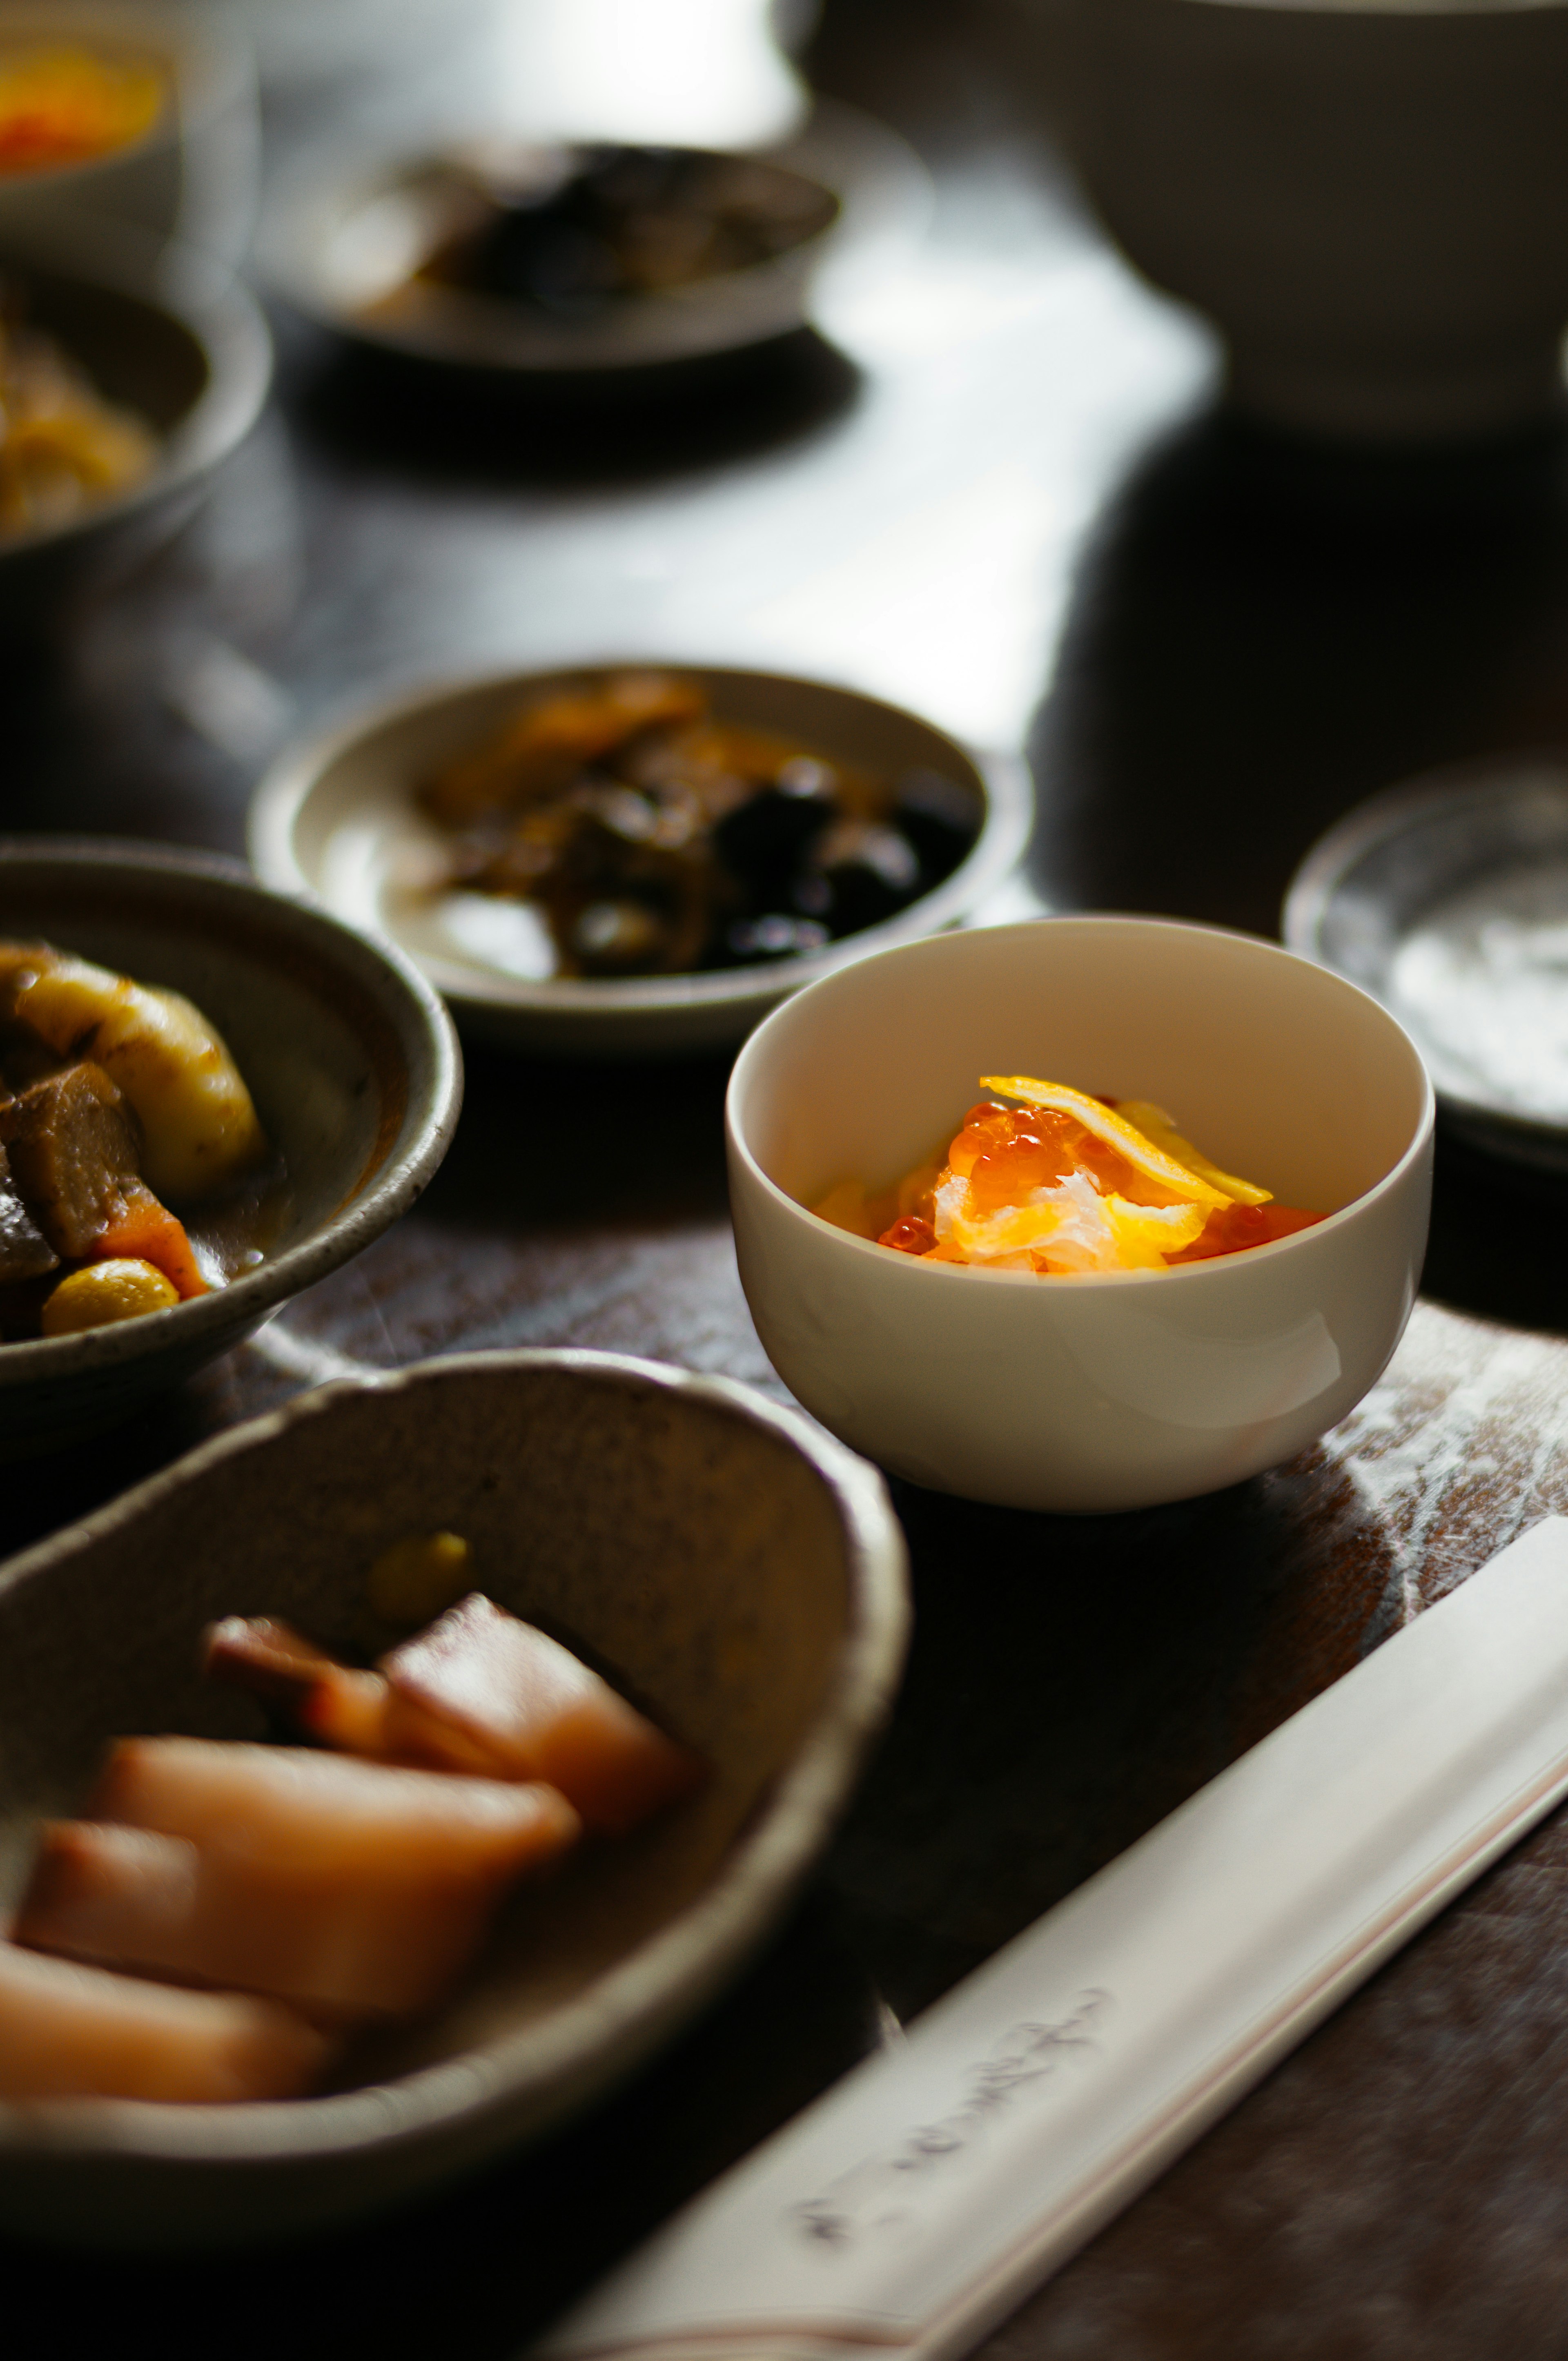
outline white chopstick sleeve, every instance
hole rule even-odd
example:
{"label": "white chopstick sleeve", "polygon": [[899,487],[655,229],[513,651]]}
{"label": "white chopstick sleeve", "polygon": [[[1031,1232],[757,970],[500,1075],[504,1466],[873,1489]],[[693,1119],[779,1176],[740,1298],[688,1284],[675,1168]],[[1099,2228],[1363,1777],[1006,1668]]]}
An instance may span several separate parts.
{"label": "white chopstick sleeve", "polygon": [[939,2361],[962,2353],[1128,2201],[1395,1949],[1568,1791],[1568,1521],[1543,1521],[1310,1704],[919,2018],[905,2042],[866,2061],[667,2224],[556,2324],[536,2351],[554,2361],[613,2356],[668,2361],[862,2361],[881,2351]]}

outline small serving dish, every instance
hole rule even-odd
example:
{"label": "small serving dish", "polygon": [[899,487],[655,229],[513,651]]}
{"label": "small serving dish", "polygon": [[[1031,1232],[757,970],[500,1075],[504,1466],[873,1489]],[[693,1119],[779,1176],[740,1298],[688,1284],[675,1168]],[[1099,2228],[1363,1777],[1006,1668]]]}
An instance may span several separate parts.
{"label": "small serving dish", "polygon": [[[947,936],[890,950],[825,980],[776,1011],[738,1058],[727,1109],[731,1198],[741,1279],[762,1341],[784,1381],[822,1423],[891,1470],[932,1488],[1025,1509],[1100,1512],[1168,1502],[1232,1484],[1283,1460],[1343,1418],[1383,1370],[1409,1319],[1425,1249],[1432,1154],[1433,1093],[1416,1049],[1378,1003],[1342,979],[1258,939],[1160,920],[1084,915]],[[1050,1277],[925,1261],[842,1231],[806,1209],[847,1180],[882,1189],[950,1138],[991,1075],[1033,1075],[1110,1097],[1157,1102],[1221,1165],[1328,1219],[1267,1246],[1170,1268]]]}
{"label": "small serving dish", "polygon": [[[968,751],[918,718],[857,691],[773,674],[637,659],[555,671],[494,675],[422,690],[378,704],[283,754],[258,787],[251,808],[249,847],[258,875],[285,891],[309,890],[347,922],[390,937],[412,956],[466,1025],[536,1050],[589,1056],[689,1051],[733,1042],[790,991],[880,947],[964,919],[1014,866],[1027,837],[1033,798],[1025,767],[1015,759]],[[415,791],[445,763],[479,747],[524,703],[601,686],[608,676],[652,671],[704,690],[718,720],[801,741],[825,755],[888,777],[926,770],[951,783],[972,810],[978,833],[953,872],[894,916],[812,951],[704,972],[532,980],[524,970],[532,944],[522,939],[516,966],[507,964],[515,903],[441,890],[451,844],[418,807]]]}
{"label": "small serving dish", "polygon": [[203,495],[208,477],[250,431],[265,401],[271,373],[271,340],[257,306],[231,275],[200,257],[152,242],[113,225],[62,221],[8,227],[0,213],[0,283],[20,291],[25,324],[42,331],[87,374],[99,395],[139,417],[157,437],[158,450],[148,472],[65,522],[0,535],[0,620],[34,628],[80,581],[119,575],[184,521]]}
{"label": "small serving dish", "polygon": [[922,166],[896,134],[850,107],[826,101],[798,135],[777,146],[729,158],[682,150],[696,169],[754,168],[793,181],[807,195],[799,239],[765,259],[607,302],[531,303],[429,279],[420,267],[442,243],[476,186],[535,181],[549,169],[546,151],[485,136],[428,153],[368,156],[345,168],[340,159],[279,206],[264,225],[259,252],[270,283],[296,309],[356,343],[466,369],[525,377],[610,373],[697,360],[767,343],[808,324],[817,273],[846,252],[862,258],[923,224],[930,190]]}
{"label": "small serving dish", "polygon": [[470,1542],[475,1582],[505,1609],[542,1621],[594,1659],[710,1761],[706,1787],[630,1837],[584,1848],[540,1894],[519,1893],[468,1979],[437,2015],[345,2057],[334,2087],[313,2098],[218,2107],[81,2100],[0,2106],[0,2217],[9,2228],[89,2243],[166,2247],[261,2239],[321,2226],[394,2201],[564,2120],[625,2073],[714,1994],[775,1921],[828,1835],[890,1704],[902,1662],[907,1615],[904,1543],[879,1477],[803,1419],[733,1385],[607,1355],[565,1351],[468,1355],[314,1392],[228,1433],[0,1573],[0,1891],[13,1902],[25,1880],[38,1818],[79,1805],[108,1740],[122,1732],[258,1735],[254,1701],[203,1685],[196,1669],[203,1624],[235,1611],[284,1616],[330,1641],[356,1635],[366,1611],[365,1576],[379,1553],[409,1535],[452,1529]]}
{"label": "small serving dish", "polygon": [[1284,909],[1284,937],[1293,949],[1340,972],[1384,1003],[1414,1038],[1431,1072],[1445,1124],[1493,1151],[1547,1169],[1568,1171],[1568,756],[1550,751],[1497,757],[1439,772],[1368,799],[1318,841],[1295,874]]}
{"label": "small serving dish", "polygon": [[236,865],[202,854],[104,840],[0,840],[0,938],[38,939],[193,1000],[228,1042],[286,1172],[280,1225],[259,1265],[212,1293],[115,1326],[0,1345],[0,1454],[40,1449],[107,1425],[239,1342],[281,1304],[365,1247],[415,1201],[446,1153],[461,1104],[461,1063],[449,1019],[432,990],[398,952],[368,943],[322,911],[262,891]]}

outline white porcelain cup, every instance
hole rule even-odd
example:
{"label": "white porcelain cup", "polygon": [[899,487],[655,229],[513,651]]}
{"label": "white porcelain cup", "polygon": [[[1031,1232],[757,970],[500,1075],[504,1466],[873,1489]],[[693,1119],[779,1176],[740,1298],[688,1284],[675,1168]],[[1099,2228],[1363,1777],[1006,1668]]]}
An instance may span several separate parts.
{"label": "white porcelain cup", "polygon": [[1049,82],[1075,160],[1108,227],[1148,278],[1208,312],[1227,337],[1232,396],[1240,408],[1277,424],[1332,436],[1408,443],[1508,430],[1544,416],[1562,402],[1561,344],[1568,314],[1568,8],[1563,0],[1023,0],[1058,27]]}
{"label": "white porcelain cup", "polygon": [[[1434,1094],[1415,1046],[1380,1005],[1339,977],[1262,939],[1175,922],[1087,915],[938,937],[871,957],[806,989],[763,1022],[737,1060],[727,1110],[731,1199],[740,1279],[765,1348],[795,1398],[842,1439],[899,1476],[974,1499],[1036,1510],[1100,1512],[1171,1501],[1231,1484],[1286,1459],[1346,1415],[1385,1367],[1409,1319],[1424,1255],[1431,1188]],[[929,1263],[848,1235],[806,1210],[842,1180],[885,1186],[955,1132],[986,1074],[1031,1074],[1106,1095],[1158,1102],[1217,1164],[1329,1219],[1270,1246],[1164,1271],[1055,1277]]]}

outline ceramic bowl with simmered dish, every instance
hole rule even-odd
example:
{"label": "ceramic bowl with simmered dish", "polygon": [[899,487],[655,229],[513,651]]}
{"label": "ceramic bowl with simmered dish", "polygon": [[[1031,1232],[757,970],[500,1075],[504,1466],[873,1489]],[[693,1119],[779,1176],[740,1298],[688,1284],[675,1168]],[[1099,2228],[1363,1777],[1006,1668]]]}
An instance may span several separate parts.
{"label": "ceramic bowl with simmered dish", "polygon": [[270,383],[271,346],[261,313],[231,275],[200,255],[162,247],[116,223],[51,222],[7,226],[0,212],[0,393],[12,430],[0,446],[0,617],[31,629],[82,584],[113,581],[175,529],[198,504],[211,475],[255,425]]}
{"label": "ceramic bowl with simmered dish", "polygon": [[740,1277],[764,1346],[794,1394],[834,1433],[891,1470],[929,1487],[1015,1507],[1083,1512],[1154,1506],[1234,1484],[1287,1458],[1343,1418],[1377,1378],[1404,1331],[1420,1274],[1430,1202],[1434,1099],[1420,1054],[1392,1016],[1350,983],[1259,939],[1169,921],[1082,915],[940,937],[871,958],[797,995],[757,1030],[738,1059],[727,1104],[730,1185]]}
{"label": "ceramic bowl with simmered dish", "polygon": [[644,660],[483,677],[387,701],[284,754],[256,792],[249,845],[258,873],[283,890],[309,889],[345,919],[394,938],[472,1027],[555,1054],[612,1055],[694,1050],[734,1041],[791,990],[872,949],[961,921],[1009,874],[1025,845],[1033,801],[1026,771],[1016,759],[969,750],[919,718],[861,692],[778,674]]}
{"label": "ceramic bowl with simmered dish", "polygon": [[[0,1130],[8,1136],[1,1213],[13,1275],[0,1290],[0,1451],[35,1450],[108,1424],[238,1342],[286,1301],[360,1251],[413,1202],[446,1152],[461,1100],[461,1064],[448,1017],[411,964],[308,906],[266,893],[234,865],[198,853],[89,841],[0,841],[0,941],[47,945],[64,956],[57,971],[33,978],[47,960],[8,957]],[[181,1159],[180,1060],[195,1060],[185,1104],[206,1087],[216,1060],[188,1013],[193,1010],[227,1053],[251,1113],[239,1119],[233,1166],[212,1177]],[[49,1296],[136,1267],[171,1271],[179,1301],[78,1328],[50,1322]],[[170,1222],[190,1248],[169,1250]]]}
{"label": "ceramic bowl with simmered dish", "polygon": [[[130,1494],[0,1570],[0,1888],[8,1916],[28,1887],[44,1821],[92,1807],[106,1749],[129,1732],[208,1742],[207,1759],[272,1763],[258,1699],[203,1676],[203,1629],[226,1617],[281,1619],[334,1650],[363,1643],[367,1612],[386,1613],[388,1554],[435,1530],[470,1553],[465,1582],[580,1655],[694,1753],[707,1775],[630,1833],[595,1835],[504,1904],[467,1972],[411,2022],[351,2026],[313,2093],[229,2103],[37,2094],[31,2059],[19,2065],[35,2095],[0,2105],[0,2215],[8,2228],[120,2247],[252,2241],[310,2229],[394,2202],[561,2122],[631,2069],[716,1993],[776,1922],[841,1812],[896,1687],[908,1618],[903,1540],[877,1474],[802,1419],[735,1385],[610,1356],[566,1351],[466,1355],[317,1391],[216,1439]],[[125,1978],[129,2004],[200,2021],[219,1995]],[[75,1969],[35,1949],[25,1906],[8,1971],[53,1980],[69,2005]],[[488,1783],[431,1771],[438,1792],[458,1796]],[[396,1784],[416,1774],[370,1765],[363,1778]],[[328,1772],[345,1758],[318,1751],[303,1760]],[[259,1951],[251,1990],[272,1989]]]}
{"label": "ceramic bowl with simmered dish", "polygon": [[765,346],[809,324],[820,274],[844,261],[868,268],[919,233],[930,204],[929,183],[915,154],[884,125],[837,102],[819,100],[804,129],[775,148],[738,152],[472,137],[435,151],[332,158],[318,175],[290,187],[264,224],[259,250],[272,285],[296,308],[357,343],[433,365],[543,381],[592,376],[605,380]]}

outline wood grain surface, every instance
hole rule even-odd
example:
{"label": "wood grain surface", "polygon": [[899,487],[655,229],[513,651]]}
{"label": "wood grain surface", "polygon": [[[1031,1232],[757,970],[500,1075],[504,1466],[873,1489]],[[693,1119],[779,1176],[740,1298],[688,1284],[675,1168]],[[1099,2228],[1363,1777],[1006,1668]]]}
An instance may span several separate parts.
{"label": "wood grain surface", "polygon": [[[1322,457],[1247,433],[1212,407],[1217,352],[1205,329],[1136,284],[1099,237],[1049,144],[1049,15],[948,0],[829,0],[808,64],[821,85],[903,129],[935,176],[927,245],[768,367],[609,403],[506,401],[347,359],[283,318],[280,399],[182,539],[46,648],[1,648],[7,825],[148,835],[239,848],[249,784],[288,730],[391,679],[612,643],[860,677],[977,738],[1030,746],[1043,798],[1030,874],[1052,903],[1169,911],[1273,931],[1288,873],[1320,829],[1365,793],[1435,763],[1568,735],[1568,511],[1561,436],[1431,465]],[[696,2031],[585,2125],[394,2222],[241,2266],[73,2261],[0,2241],[6,2318],[70,2317],[80,2349],[104,2348],[140,2315],[167,2356],[507,2355],[627,2243],[1364,1653],[1543,1513],[1568,1511],[1568,1277],[1563,1191],[1442,1140],[1426,1294],[1387,1376],[1343,1428],[1285,1468],[1214,1498],[1119,1519],[1047,1520],[896,1488],[916,1562],[917,1637],[897,1720],[832,1855],[782,1940]],[[1568,1830],[1553,1818],[1451,1909],[985,2346],[990,2361],[1547,2359],[1568,2345]],[[225,1425],[323,1378],[463,1346],[572,1343],[633,1351],[782,1390],[761,1352],[734,1274],[721,1160],[722,1060],[574,1070],[475,1049],[457,1144],[415,1213],[236,1355],[84,1455],[3,1471],[0,1544],[19,1547]],[[280,93],[269,127],[280,172],[332,121],[333,91]]]}

